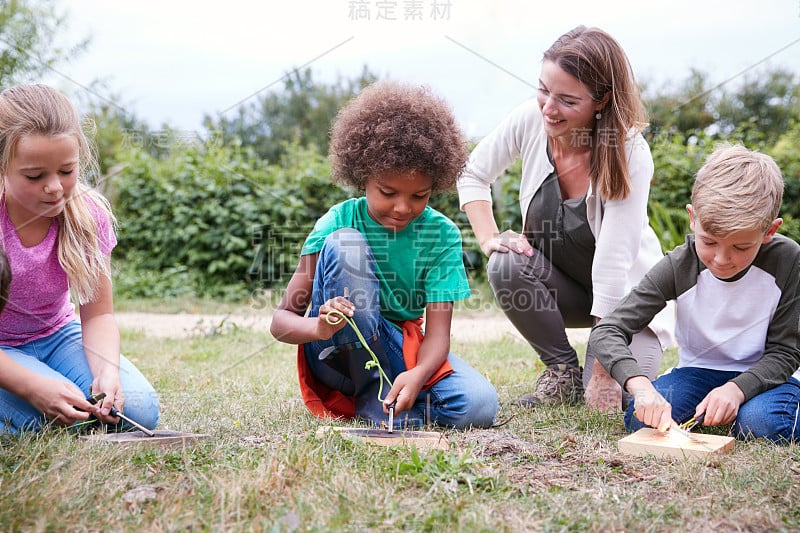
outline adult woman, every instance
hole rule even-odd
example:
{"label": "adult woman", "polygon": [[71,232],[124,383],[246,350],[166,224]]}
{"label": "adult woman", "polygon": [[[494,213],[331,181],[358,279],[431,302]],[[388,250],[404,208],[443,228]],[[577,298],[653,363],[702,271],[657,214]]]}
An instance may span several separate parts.
{"label": "adult woman", "polygon": [[[629,62],[618,42],[602,30],[580,26],[561,36],[544,54],[537,98],[524,102],[478,144],[457,184],[462,209],[466,212],[483,252],[490,258],[486,269],[499,306],[547,365],[532,393],[522,397],[519,403],[532,407],[541,403],[582,402],[584,387],[588,405],[605,410],[620,408],[622,391],[595,361],[588,346],[584,373],[566,335],[565,327],[588,327],[611,310],[662,255],[657,238],[648,223],[646,208],[654,162],[642,134],[645,114]],[[509,230],[500,233],[492,212],[490,186],[518,156],[523,160],[519,199],[523,217],[523,234]],[[632,349],[649,378],[655,378],[664,348],[671,343],[672,317],[667,309],[633,340]]]}

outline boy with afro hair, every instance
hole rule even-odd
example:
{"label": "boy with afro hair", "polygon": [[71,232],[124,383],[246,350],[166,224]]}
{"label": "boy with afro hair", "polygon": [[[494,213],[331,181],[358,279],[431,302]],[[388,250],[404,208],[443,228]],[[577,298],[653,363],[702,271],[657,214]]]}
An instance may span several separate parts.
{"label": "boy with afro hair", "polygon": [[494,387],[466,362],[450,352],[450,330],[454,301],[469,297],[470,292],[463,264],[460,232],[453,222],[427,205],[431,194],[452,187],[467,159],[466,142],[447,103],[423,87],[387,81],[369,86],[339,112],[332,129],[330,153],[333,181],[363,191],[364,195],[335,205],[319,219],[303,245],[300,261],[273,316],[271,331],[277,340],[298,345],[298,370],[305,403],[316,416],[356,417],[373,425],[385,424],[390,406],[400,415],[395,420],[396,428],[417,427],[426,423],[458,428],[492,426],[499,405]]}

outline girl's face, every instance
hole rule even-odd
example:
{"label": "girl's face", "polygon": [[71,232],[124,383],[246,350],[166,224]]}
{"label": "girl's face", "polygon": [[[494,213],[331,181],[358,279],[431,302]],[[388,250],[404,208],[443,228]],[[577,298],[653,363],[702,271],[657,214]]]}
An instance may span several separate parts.
{"label": "girl's face", "polygon": [[368,213],[372,219],[386,228],[395,231],[400,231],[421,214],[426,207],[432,191],[432,179],[422,174],[415,172],[409,173],[389,173],[366,181],[365,189],[368,209]]}
{"label": "girl's face", "polygon": [[6,202],[9,213],[15,221],[24,221],[42,217],[55,217],[63,211],[66,202],[71,196],[77,181],[79,170],[79,144],[75,136],[66,134],[51,136],[35,134],[22,137],[17,144],[14,156],[9,163],[4,179]]}
{"label": "girl's face", "polygon": [[552,61],[544,61],[541,70],[537,100],[543,116],[545,131],[549,137],[558,138],[564,138],[568,141],[574,141],[578,142],[593,129],[595,122],[595,115],[602,107],[603,103],[594,101],[585,85]]}

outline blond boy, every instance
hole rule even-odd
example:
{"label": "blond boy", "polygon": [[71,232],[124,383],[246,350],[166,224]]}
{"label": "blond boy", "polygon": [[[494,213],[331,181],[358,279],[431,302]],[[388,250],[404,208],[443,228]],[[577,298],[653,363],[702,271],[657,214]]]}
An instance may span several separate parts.
{"label": "blond boy", "polygon": [[[778,216],[784,188],[780,170],[769,156],[727,143],[713,151],[697,174],[688,211],[692,234],[653,268],[612,313],[596,324],[589,339],[598,360],[635,399],[625,414],[625,426],[630,432],[647,425],[664,430],[675,423],[703,415],[706,427],[734,423],[733,430],[737,438],[762,437],[778,442],[800,439],[797,410],[800,403],[800,297],[800,245],[776,232],[782,221]],[[680,348],[678,366],[651,383],[639,368],[628,347],[631,336],[645,326],[669,299],[677,302],[676,339]]]}

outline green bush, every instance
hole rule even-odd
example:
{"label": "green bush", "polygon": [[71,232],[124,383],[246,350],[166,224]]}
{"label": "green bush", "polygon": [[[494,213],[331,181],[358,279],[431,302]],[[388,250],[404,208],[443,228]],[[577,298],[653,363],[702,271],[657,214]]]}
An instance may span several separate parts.
{"label": "green bush", "polygon": [[[239,300],[255,288],[282,287],[296,267],[302,243],[318,218],[332,205],[359,193],[345,190],[330,182],[328,160],[314,148],[287,145],[281,165],[266,165],[249,148],[208,142],[189,145],[179,145],[168,154],[152,155],[140,150],[118,155],[124,168],[114,179],[110,193],[120,224],[116,284],[117,294],[133,297],[192,295]],[[693,177],[718,140],[700,132],[688,139],[680,135],[659,134],[651,143],[655,167],[648,215],[665,251],[683,242],[689,225],[684,206],[689,203]],[[794,125],[769,152],[784,170],[786,189],[781,232],[797,240],[800,236],[800,156],[795,148],[800,142],[800,127]],[[522,219],[518,205],[521,165],[518,161],[493,186],[493,207],[500,231],[521,229]],[[483,278],[485,261],[465,215],[459,208],[457,194],[453,191],[433,196],[430,205],[455,221],[462,231],[465,263],[473,277]]]}
{"label": "green bush", "polygon": [[[223,147],[210,144],[183,147],[166,159],[156,159],[142,151],[130,153],[124,163],[124,169],[115,180],[113,195],[116,213],[120,223],[118,256],[122,261],[123,282],[118,290],[129,296],[153,296],[153,280],[149,275],[137,277],[136,272],[158,272],[164,280],[159,289],[173,295],[185,281],[191,284],[191,291],[201,296],[226,297],[244,294],[250,283],[270,283],[283,280],[294,267],[303,236],[336,196],[346,197],[328,182],[326,161],[315,152],[294,147],[285,167],[266,166],[248,152],[235,146]],[[266,271],[260,269],[256,278],[247,278],[258,244],[266,235],[270,240],[270,263]],[[181,284],[175,284],[167,278],[181,279]]]}

